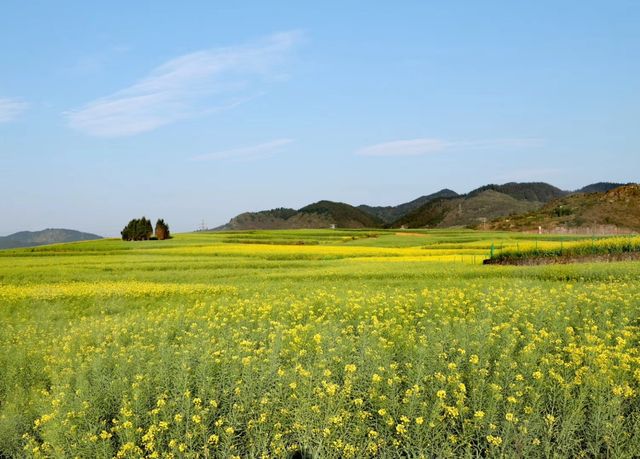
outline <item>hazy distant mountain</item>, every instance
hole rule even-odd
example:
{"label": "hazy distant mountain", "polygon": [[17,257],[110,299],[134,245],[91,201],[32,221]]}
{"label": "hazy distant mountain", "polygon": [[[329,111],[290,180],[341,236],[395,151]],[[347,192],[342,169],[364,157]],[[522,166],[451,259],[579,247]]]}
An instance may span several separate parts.
{"label": "hazy distant mountain", "polygon": [[640,231],[640,184],[631,184],[614,188],[604,192],[576,193],[547,203],[544,207],[532,212],[500,219],[490,223],[489,227],[494,229],[520,231],[537,230],[539,226],[546,230],[552,230],[557,231],[558,229],[592,231],[599,232],[605,227],[609,227],[608,232],[614,229]]}
{"label": "hazy distant mountain", "polygon": [[46,230],[32,232],[28,231],[24,231],[12,234],[4,237],[0,237],[0,249],[26,247],[30,247],[58,243],[72,242],[99,239],[103,237],[93,234],[80,232],[75,230],[63,229],[44,229]]}
{"label": "hazy distant mountain", "polygon": [[443,189],[435,193],[428,195],[422,196],[412,201],[394,206],[377,206],[359,205],[358,208],[369,214],[378,218],[387,223],[392,223],[405,215],[429,202],[433,201],[440,198],[450,198],[459,196],[455,191],[448,189]]}

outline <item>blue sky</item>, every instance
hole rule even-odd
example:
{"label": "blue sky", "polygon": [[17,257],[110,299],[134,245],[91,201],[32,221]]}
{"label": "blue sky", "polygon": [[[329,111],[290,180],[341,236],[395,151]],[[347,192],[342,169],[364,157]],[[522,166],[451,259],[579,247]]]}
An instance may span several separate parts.
{"label": "blue sky", "polygon": [[213,228],[240,212],[284,206],[297,208],[320,199],[379,205],[397,204],[447,187],[463,193],[483,184],[513,181],[546,181],[569,190],[597,181],[639,181],[640,161],[640,1],[497,1],[313,2],[107,2],[98,7],[94,2],[7,1],[2,3],[0,19],[0,234],[59,226],[114,236],[133,217],[165,218],[174,231],[191,231],[203,221]]}

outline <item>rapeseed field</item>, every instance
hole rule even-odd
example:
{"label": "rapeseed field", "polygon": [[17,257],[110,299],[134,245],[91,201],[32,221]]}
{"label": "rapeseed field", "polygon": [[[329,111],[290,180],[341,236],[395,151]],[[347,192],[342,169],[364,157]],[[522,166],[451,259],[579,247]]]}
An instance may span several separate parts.
{"label": "rapeseed field", "polygon": [[463,231],[397,233],[384,231],[273,231],[179,235],[169,241],[127,242],[108,240],[0,252],[0,457],[63,458],[261,458],[284,457],[335,458],[400,457],[640,457],[640,262],[526,267],[481,266],[491,251],[578,244],[577,238]]}

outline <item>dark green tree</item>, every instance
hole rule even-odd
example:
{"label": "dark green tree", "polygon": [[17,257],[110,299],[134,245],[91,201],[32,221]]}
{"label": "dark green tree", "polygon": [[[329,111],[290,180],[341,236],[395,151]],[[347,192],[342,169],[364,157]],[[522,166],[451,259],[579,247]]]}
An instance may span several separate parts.
{"label": "dark green tree", "polygon": [[146,217],[143,217],[139,219],[134,219],[129,222],[124,228],[121,232],[122,239],[128,241],[132,241],[149,240],[153,234],[153,228],[150,220],[146,219]]}

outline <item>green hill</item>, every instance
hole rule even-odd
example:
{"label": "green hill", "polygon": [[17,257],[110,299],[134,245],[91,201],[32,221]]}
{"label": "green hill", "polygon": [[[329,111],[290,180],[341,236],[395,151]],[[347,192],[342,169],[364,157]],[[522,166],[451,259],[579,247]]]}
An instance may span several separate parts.
{"label": "green hill", "polygon": [[381,220],[385,223],[391,223],[401,218],[410,212],[436,199],[457,197],[459,195],[455,191],[448,189],[443,189],[435,193],[428,195],[422,196],[412,201],[394,206],[375,206],[361,205],[357,207],[367,213]]}
{"label": "green hill", "polygon": [[285,229],[290,228],[291,222],[287,221],[298,213],[295,209],[283,208],[274,209],[256,212],[245,212],[231,219],[227,224],[216,229],[221,230],[242,230],[265,229]]}
{"label": "green hill", "polygon": [[491,229],[521,231],[534,231],[541,227],[546,231],[560,231],[609,233],[610,232],[640,231],[640,185],[634,184],[615,188],[605,192],[579,193],[570,195],[550,202],[538,210],[521,215],[496,220],[489,225]]}
{"label": "green hill", "polygon": [[63,229],[46,229],[33,232],[29,231],[18,232],[4,237],[0,237],[0,249],[40,246],[49,244],[82,241],[87,240],[102,239],[102,237],[94,234],[80,232],[75,230]]}
{"label": "green hill", "polygon": [[522,183],[510,182],[501,185],[491,184],[483,186],[468,193],[468,196],[474,196],[488,190],[492,190],[509,196],[518,200],[522,200],[534,202],[544,203],[568,194],[568,192],[562,190],[552,185],[542,182],[526,182]]}
{"label": "green hill", "polygon": [[323,200],[316,203],[311,204],[300,209],[298,213],[307,214],[312,214],[324,217],[332,224],[342,228],[357,228],[364,227],[371,228],[381,226],[383,222],[380,218],[370,215],[362,210],[348,204]]}
{"label": "green hill", "polygon": [[265,211],[244,213],[235,217],[218,229],[223,230],[281,229],[328,228],[334,225],[339,228],[371,228],[380,227],[383,222],[378,218],[348,204],[323,200],[309,205],[297,210],[285,208],[279,208]]}
{"label": "green hill", "polygon": [[490,189],[457,198],[441,199],[430,202],[394,222],[391,226],[396,227],[404,226],[410,228],[430,227],[437,228],[460,226],[476,226],[501,216],[521,213],[530,211],[541,206],[541,203],[524,200],[520,200],[506,194]]}

